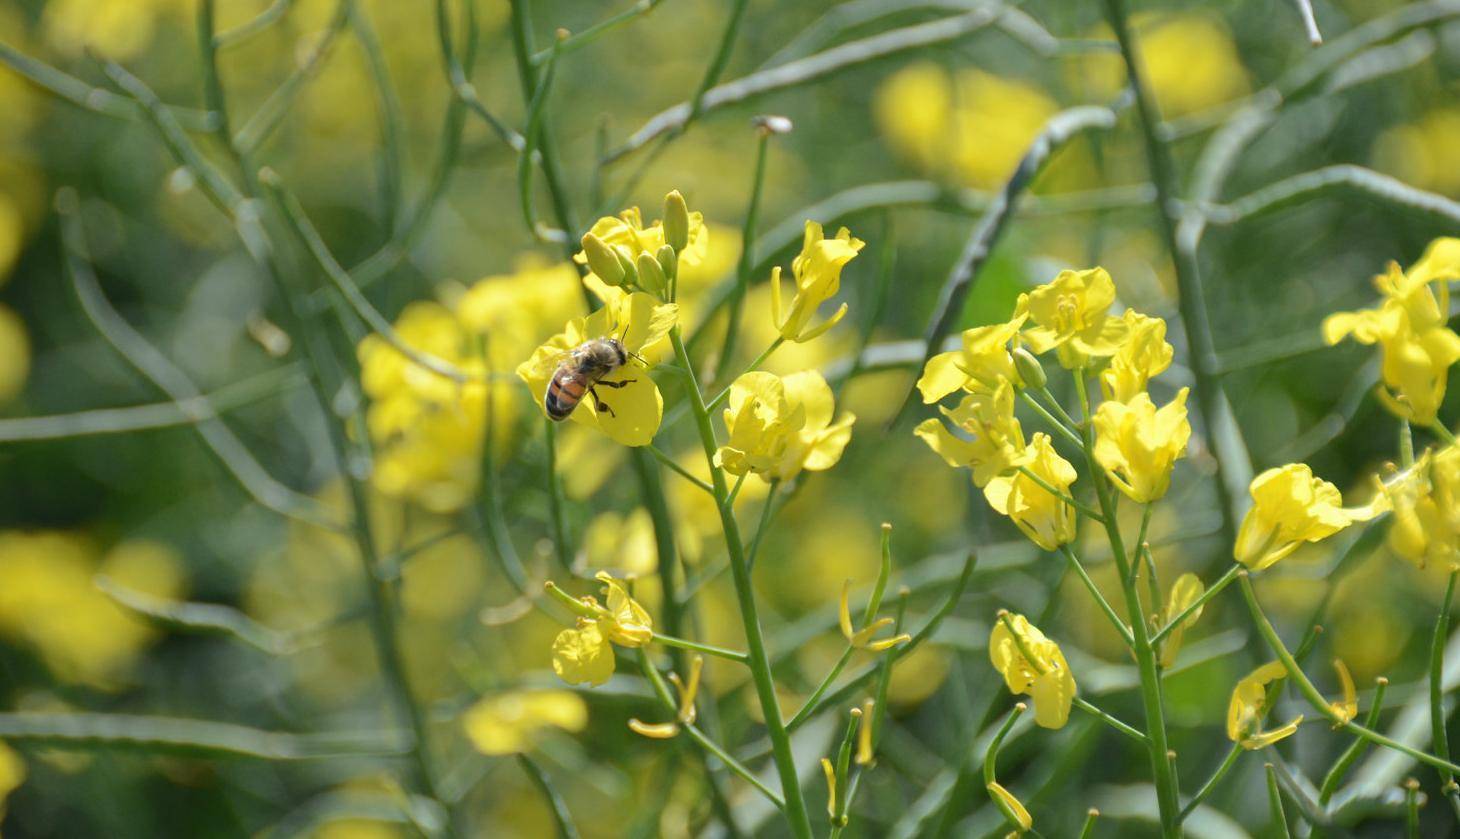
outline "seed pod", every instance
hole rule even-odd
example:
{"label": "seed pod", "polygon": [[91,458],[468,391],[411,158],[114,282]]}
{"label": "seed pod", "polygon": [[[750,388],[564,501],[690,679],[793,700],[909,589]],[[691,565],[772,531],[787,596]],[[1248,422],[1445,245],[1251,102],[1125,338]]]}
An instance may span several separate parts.
{"label": "seed pod", "polygon": [[589,266],[595,275],[611,286],[620,286],[624,283],[625,271],[612,247],[591,232],[583,236],[581,243]]}
{"label": "seed pod", "polygon": [[1038,359],[1023,347],[1018,347],[1013,351],[1012,356],[1015,369],[1026,387],[1038,389],[1044,387],[1047,382],[1047,377]]}
{"label": "seed pod", "polygon": [[683,250],[687,247],[689,239],[689,213],[684,198],[678,190],[673,190],[665,198],[663,216],[663,224],[666,242],[677,252]]}

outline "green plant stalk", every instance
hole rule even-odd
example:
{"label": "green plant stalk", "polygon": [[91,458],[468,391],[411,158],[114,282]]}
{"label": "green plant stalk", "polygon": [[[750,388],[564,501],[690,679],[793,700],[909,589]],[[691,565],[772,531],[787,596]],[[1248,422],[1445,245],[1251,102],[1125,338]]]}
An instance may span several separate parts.
{"label": "green plant stalk", "polygon": [[713,495],[713,488],[706,482],[695,476],[652,443],[641,448],[648,450],[649,454],[665,466],[700,489]]}
{"label": "green plant stalk", "polygon": [[1428,427],[1447,445],[1455,445],[1457,441],[1455,436],[1442,422],[1436,421]]}
{"label": "green plant stalk", "polygon": [[767,154],[771,132],[762,128],[759,133],[751,196],[743,224],[741,250],[736,270],[737,281],[728,304],[728,315],[726,331],[712,381],[721,382],[728,371],[735,349],[747,291],[750,281],[751,261],[764,185]]}
{"label": "green plant stalk", "polygon": [[1238,574],[1243,570],[1243,566],[1234,563],[1218,580],[1191,604],[1173,617],[1157,632],[1150,638],[1153,644],[1160,642],[1195,611],[1201,608],[1237,578]]}
{"label": "green plant stalk", "polygon": [[1072,550],[1068,545],[1061,545],[1060,550],[1067,560],[1070,566],[1077,574],[1093,598],[1109,620],[1127,647],[1133,649],[1134,639],[1130,629],[1120,617],[1092,580]]}
{"label": "green plant stalk", "polygon": [[549,499],[549,526],[554,546],[555,555],[561,568],[570,571],[573,565],[573,552],[567,541],[567,531],[564,515],[564,502],[562,488],[558,478],[557,463],[556,425],[550,418],[544,417],[545,441],[547,456],[546,476]]}
{"label": "green plant stalk", "polygon": [[753,591],[749,568],[737,523],[727,502],[728,490],[723,472],[714,462],[717,447],[712,422],[693,372],[693,366],[677,325],[670,332],[671,342],[679,364],[689,373],[687,393],[710,470],[747,643],[750,668],[772,747],[774,759],[781,781],[785,804],[782,810],[793,833],[800,839],[809,839],[811,832],[809,815],[801,791],[789,737],[782,719]]}
{"label": "green plant stalk", "polygon": [[1062,502],[1070,506],[1081,514],[1098,522],[1104,523],[1103,515],[1075,499],[1069,494],[1059,490],[1026,466],[1021,465],[1016,468],[1020,473],[1031,480],[1041,488]]}
{"label": "green plant stalk", "polygon": [[[1369,741],[1356,737],[1339,757],[1324,778],[1320,788],[1319,805],[1325,808],[1334,795],[1347,772],[1369,746]],[[1364,726],[1371,729],[1376,727],[1383,709],[1383,700],[1389,681],[1382,677],[1377,680],[1372,704],[1365,719]]]}
{"label": "green plant stalk", "polygon": [[1279,790],[1273,765],[1270,763],[1265,765],[1267,787],[1269,807],[1269,817],[1274,826],[1273,835],[1287,839],[1291,837]]}
{"label": "green plant stalk", "polygon": [[1400,459],[1401,469],[1407,469],[1413,465],[1415,460],[1412,429],[1408,420],[1401,419],[1399,423],[1398,436]]}
{"label": "green plant stalk", "polygon": [[[773,342],[742,371],[741,375],[752,372],[758,369],[770,355],[784,343],[784,337],[778,336]],[[730,386],[726,386],[706,404],[707,411],[712,411],[725,401],[730,392]]]}
{"label": "green plant stalk", "polygon": [[1368,728],[1343,719],[1311,682],[1283,643],[1258,603],[1248,575],[1244,573],[1239,576],[1239,582],[1257,628],[1280,661],[1304,697],[1313,708],[1340,728],[1378,745],[1392,749],[1437,769],[1460,775],[1460,767],[1449,761],[1424,752],[1394,740]]}
{"label": "green plant stalk", "polygon": [[773,505],[777,491],[781,484],[780,479],[773,479],[770,483],[758,524],[747,553],[747,570],[753,570],[765,535],[767,531],[770,520],[774,513]]}
{"label": "green plant stalk", "polygon": [[[1432,745],[1436,755],[1441,759],[1449,760],[1450,756],[1444,702],[1443,670],[1444,666],[1444,649],[1449,633],[1450,611],[1459,572],[1452,570],[1448,577],[1447,587],[1434,626],[1429,661],[1429,696],[1432,733]],[[1447,789],[1453,784],[1453,773],[1441,769],[1442,788]]]}
{"label": "green plant stalk", "polygon": [[[1136,583],[1117,523],[1115,501],[1111,496],[1110,487],[1094,455],[1094,439],[1091,424],[1083,421],[1080,426],[1086,460],[1098,497],[1106,531],[1122,582],[1140,678],[1142,701],[1146,720],[1148,747],[1157,794],[1162,834],[1168,839],[1181,836],[1179,816],[1180,806],[1169,751],[1161,694],[1160,673],[1153,646],[1148,635],[1148,624],[1136,587]],[[1084,416],[1090,416],[1090,404],[1083,370],[1076,370],[1074,378]]]}
{"label": "green plant stalk", "polygon": [[1216,788],[1234,766],[1244,750],[1237,744],[1233,744],[1230,748],[1226,757],[1208,780],[1189,801],[1179,814],[1178,821],[1184,821]]}
{"label": "green plant stalk", "polygon": [[1153,556],[1147,543],[1148,530],[1153,510],[1152,503],[1143,504],[1142,517],[1135,548],[1137,554],[1134,565],[1137,570],[1144,563],[1153,624],[1160,619],[1163,606],[1160,585]]}
{"label": "green plant stalk", "polygon": [[1018,392],[1022,400],[1034,410],[1047,422],[1050,427],[1075,446],[1083,447],[1083,440],[1063,422],[1058,419],[1026,390],[1021,388]]}
{"label": "green plant stalk", "polygon": [[1079,835],[1079,839],[1088,839],[1092,836],[1096,821],[1099,815],[1099,811],[1093,808],[1088,811],[1086,819]]}
{"label": "green plant stalk", "polygon": [[786,724],[787,733],[793,732],[809,719],[817,708],[820,701],[850,660],[855,650],[852,646],[847,645],[838,660],[813,692],[805,701],[799,709]]}
{"label": "green plant stalk", "polygon": [[566,805],[561,796],[544,771],[525,754],[518,754],[517,758],[520,766],[534,783],[547,801],[560,839],[578,839],[579,834]]}
{"label": "green plant stalk", "polygon": [[[638,0],[631,7],[588,27],[580,32],[574,33],[562,41],[559,49],[561,53],[567,54],[587,46],[621,25],[647,15],[664,0]],[[549,59],[552,49],[544,49],[530,56],[532,64],[540,65]]]}
{"label": "green plant stalk", "polygon": [[1411,779],[1405,786],[1406,816],[1406,836],[1410,839],[1419,839],[1419,816],[1418,812],[1419,806],[1418,797],[1419,785]]}
{"label": "green plant stalk", "polygon": [[[1003,741],[1015,723],[1028,707],[1021,702],[1016,704],[992,739],[986,752],[983,764],[983,778],[986,789],[997,783],[995,771],[998,751]],[[991,798],[1010,826],[1017,832],[1023,830],[1023,826],[1015,814],[1002,800],[990,794]]]}
{"label": "green plant stalk", "polygon": [[748,659],[747,653],[689,640],[656,632],[653,636],[653,640],[664,645],[681,649],[699,652],[720,658],[741,663],[746,663]]}

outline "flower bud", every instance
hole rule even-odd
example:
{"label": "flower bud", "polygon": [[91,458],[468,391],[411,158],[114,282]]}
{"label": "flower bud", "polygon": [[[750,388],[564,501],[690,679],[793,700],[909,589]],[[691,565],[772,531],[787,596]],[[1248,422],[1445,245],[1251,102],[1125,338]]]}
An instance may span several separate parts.
{"label": "flower bud", "polygon": [[663,216],[663,224],[666,242],[677,252],[683,250],[687,247],[689,239],[689,213],[684,198],[678,190],[672,190],[665,198]]}
{"label": "flower bud", "polygon": [[662,296],[667,288],[667,283],[665,275],[658,261],[646,251],[639,255],[637,260],[638,284],[640,288],[653,294]]}
{"label": "flower bud", "polygon": [[677,254],[674,248],[666,244],[660,247],[655,255],[659,265],[662,269],[666,278],[675,278],[677,274],[678,263]]}
{"label": "flower bud", "polygon": [[1013,362],[1016,371],[1026,387],[1038,389],[1045,387],[1047,380],[1046,374],[1037,358],[1023,347],[1018,347],[1012,353]]}
{"label": "flower bud", "polygon": [[611,286],[620,286],[624,283],[625,272],[614,250],[600,238],[592,233],[583,235],[581,243],[588,265],[595,275]]}
{"label": "flower bud", "polygon": [[612,251],[623,276],[622,285],[637,285],[639,281],[638,274],[632,254],[624,245],[614,245]]}

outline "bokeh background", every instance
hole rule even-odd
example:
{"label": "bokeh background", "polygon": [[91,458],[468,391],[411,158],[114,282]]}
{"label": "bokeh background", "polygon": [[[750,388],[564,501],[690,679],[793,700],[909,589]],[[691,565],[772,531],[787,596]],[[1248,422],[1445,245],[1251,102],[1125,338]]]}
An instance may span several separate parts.
{"label": "bokeh background", "polygon": [[[116,353],[86,317],[65,271],[55,196],[68,187],[105,295],[124,319],[214,402],[241,445],[272,479],[342,517],[347,494],[273,285],[149,125],[65,103],[0,66],[0,708],[7,712],[97,712],[213,720],[286,733],[394,730],[370,639],[359,560],[349,540],[266,509],[158,389]],[[821,341],[780,349],[768,369],[827,371],[858,420],[846,458],[832,471],[801,480],[770,530],[755,573],[786,706],[796,707],[842,650],[833,612],[842,581],[875,578],[880,522],[893,522],[897,584],[909,583],[912,626],[937,607],[970,547],[982,554],[973,584],[933,639],[895,667],[881,761],[858,798],[850,835],[929,836],[946,808],[954,836],[1000,831],[981,784],[957,785],[989,709],[1010,704],[983,648],[995,609],[1058,610],[1042,628],[1063,644],[1083,690],[1124,719],[1140,719],[1132,664],[1077,584],[1051,592],[1062,566],[1028,546],[904,427],[885,429],[915,377],[916,345],[968,230],[1046,120],[1065,107],[1114,102],[1125,81],[1096,5],[1031,0],[980,31],[704,115],[630,181],[646,152],[604,168],[595,162],[657,112],[691,97],[732,9],[729,0],[668,0],[561,60],[547,116],[578,222],[681,190],[711,226],[710,258],[681,285],[689,325],[737,263],[757,148],[752,114],[785,114],[796,130],[771,140],[739,367],[774,337],[763,276],[788,262],[806,217],[848,226],[869,245],[843,276],[850,317]],[[318,305],[308,320],[362,385],[341,391],[336,409],[354,413],[376,537],[395,573],[404,656],[451,793],[481,836],[550,836],[550,811],[517,761],[475,748],[462,716],[485,697],[475,733],[491,752],[529,751],[559,789],[585,837],[716,834],[701,764],[688,743],[643,740],[624,725],[657,709],[630,667],[602,689],[568,691],[549,670],[549,644],[565,619],[531,603],[544,576],[567,580],[551,539],[543,428],[533,395],[510,375],[469,393],[421,375],[357,324]],[[481,118],[451,112],[434,4],[421,0],[294,0],[274,25],[218,53],[235,129],[244,125],[326,40],[327,50],[254,156],[287,182],[344,266],[370,258],[430,190],[453,119],[463,121],[453,169],[405,258],[365,291],[410,343],[464,363],[486,335],[488,367],[505,375],[582,307],[580,291],[560,246],[535,240],[517,209],[518,155]],[[1394,425],[1368,392],[1377,372],[1364,347],[1321,348],[1317,326],[1327,313],[1371,304],[1370,276],[1455,228],[1362,195],[1334,192],[1252,221],[1212,227],[1200,253],[1223,381],[1255,468],[1297,460],[1363,498],[1368,475],[1395,456]],[[4,836],[413,836],[398,758],[361,755],[295,762],[18,742],[0,748]],[[1460,22],[1401,32],[1326,74],[1242,152],[1216,202],[1326,164],[1358,163],[1447,197],[1460,198]],[[980,277],[960,325],[1005,319],[1018,293],[1068,267],[1107,266],[1126,304],[1171,319],[1179,359],[1163,386],[1188,384],[1170,258],[1159,235],[1139,134],[1127,110],[1117,126],[1071,140],[1040,175]],[[1136,3],[1136,26],[1185,184],[1215,127],[1313,53],[1286,0]],[[1396,709],[1422,694],[1428,635],[1444,572],[1419,572],[1376,547],[1337,540],[1308,549],[1263,579],[1263,597],[1292,637],[1322,608],[1319,662],[1341,655],[1362,687],[1387,675]],[[173,106],[203,108],[195,3],[190,0],[0,0],[0,44],[110,91],[91,51],[126,66]],[[1086,719],[1010,743],[1000,766],[1048,836],[1071,834],[1092,805],[1108,813],[1103,835],[1138,835],[1146,756]],[[626,451],[582,426],[561,430],[558,457],[574,571],[630,574],[651,612],[659,613],[653,534]],[[1227,751],[1221,725],[1233,682],[1264,659],[1240,603],[1228,595],[1209,607],[1166,685],[1184,787],[1191,791]],[[724,77],[726,81],[878,33],[966,13],[975,2],[750,1]],[[1220,569],[1228,557],[1211,488],[1212,461],[1200,432],[1151,528],[1163,576]],[[666,470],[683,573],[703,583],[691,612],[697,638],[742,646],[713,504]],[[479,44],[470,79],[486,109],[520,131],[525,110],[510,42],[508,0],[473,0]],[[1213,798],[1207,836],[1262,832],[1262,761],[1250,755]],[[706,680],[736,753],[757,752],[756,704],[740,670],[711,661]],[[132,605],[222,604],[267,630],[257,645],[145,616]],[[539,45],[558,27],[580,32],[627,3],[531,2]],[[1378,0],[1324,0],[1317,19],[1335,37],[1406,5]],[[825,714],[796,740],[812,802],[823,795],[815,758],[832,750],[843,718]],[[823,202],[855,187],[920,182],[920,197],[840,215]],[[1393,789],[1410,768],[1370,761],[1374,835],[1397,835]],[[78,434],[77,412],[152,405],[157,428]],[[1316,773],[1344,744],[1315,724],[1281,748]],[[660,448],[704,474],[687,421],[664,430]],[[227,0],[216,11],[223,32],[255,18],[266,0]],[[750,791],[734,789],[745,829],[779,835]],[[842,379],[864,341],[897,363]],[[554,702],[561,727],[524,724],[520,703]],[[767,488],[752,480],[739,497],[743,523],[756,522]],[[399,173],[382,166],[383,129],[398,114]],[[1118,587],[1093,538],[1087,553],[1101,586]],[[483,509],[499,504],[510,533],[486,533]],[[712,357],[724,323],[711,320],[696,351]],[[111,431],[125,416],[85,415],[91,432]],[[526,571],[526,596],[503,564],[513,555]],[[448,4],[458,40],[466,25],[459,3]],[[486,454],[498,492],[482,486]]]}

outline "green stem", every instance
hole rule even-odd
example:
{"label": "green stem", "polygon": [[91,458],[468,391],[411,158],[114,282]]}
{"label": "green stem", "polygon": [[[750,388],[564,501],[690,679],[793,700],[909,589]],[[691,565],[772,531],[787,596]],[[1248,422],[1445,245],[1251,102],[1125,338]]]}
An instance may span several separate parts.
{"label": "green stem", "polygon": [[722,381],[733,358],[747,290],[750,282],[751,263],[764,184],[768,146],[772,132],[763,128],[759,130],[759,138],[750,199],[743,226],[741,250],[736,271],[736,284],[728,303],[728,316],[725,336],[712,380],[716,382]]}
{"label": "green stem", "polygon": [[1399,424],[1398,437],[1401,468],[1407,469],[1413,465],[1415,459],[1413,437],[1411,426],[1408,420],[1401,419]]}
{"label": "green stem", "polygon": [[707,483],[694,475],[670,457],[656,446],[651,443],[643,447],[656,459],[665,466],[705,492],[713,494],[713,488]]}
{"label": "green stem", "polygon": [[[990,787],[997,782],[995,771],[998,751],[1002,743],[1018,719],[1026,710],[1026,705],[1021,702],[1016,704],[992,739],[986,752],[983,767],[983,777],[986,787]],[[996,806],[1003,815],[1010,826],[1017,832],[1022,831],[1023,826],[1015,814],[1002,799],[991,795]]]}
{"label": "green stem", "polygon": [[561,568],[567,570],[571,570],[573,553],[568,543],[564,512],[565,504],[561,485],[558,478],[557,461],[556,425],[551,419],[544,417],[544,423],[547,458],[546,473],[549,502],[549,525],[556,557]]}
{"label": "green stem", "polygon": [[1127,647],[1133,648],[1134,640],[1130,629],[1121,619],[1090,577],[1071,548],[1067,545],[1061,545],[1060,550],[1067,560],[1070,566],[1078,575],[1098,605],[1112,624]]}
{"label": "green stem", "polygon": [[519,764],[534,783],[547,801],[560,839],[578,839],[579,834],[563,799],[542,769],[525,754],[517,754]]}
{"label": "green stem", "polygon": [[773,504],[775,500],[776,492],[780,485],[780,480],[771,480],[760,518],[747,554],[747,570],[753,570],[765,535],[768,529],[768,525],[773,513]]}
{"label": "green stem", "polygon": [[[580,32],[572,34],[558,45],[558,50],[563,54],[568,54],[591,44],[602,36],[624,24],[648,15],[662,0],[638,0],[631,7],[592,25]],[[549,48],[534,53],[531,57],[532,64],[540,65],[549,60],[553,50]]]}
{"label": "green stem", "polygon": [[1144,746],[1148,745],[1148,739],[1145,734],[1078,696],[1073,701],[1074,706],[1098,719],[1118,732],[1134,740]]}
{"label": "green stem", "polygon": [[1043,489],[1064,503],[1074,508],[1080,513],[1098,522],[1104,522],[1102,515],[1091,508],[1075,499],[1067,493],[1061,491],[1026,466],[1021,465],[1017,467],[1019,472],[1030,479]]}
{"label": "green stem", "polygon": [[786,732],[793,732],[813,715],[822,697],[842,672],[854,652],[854,648],[848,645],[832,668],[798,711],[786,724]]}
{"label": "green stem", "polygon": [[[1429,663],[1429,687],[1430,715],[1432,730],[1432,743],[1436,756],[1448,761],[1450,757],[1443,692],[1444,649],[1449,633],[1450,611],[1459,572],[1452,570],[1448,577],[1447,587],[1434,626]],[[1448,787],[1453,781],[1453,773],[1441,769],[1442,787]]]}
{"label": "green stem", "polygon": [[746,653],[667,635],[656,632],[653,636],[653,640],[664,645],[692,651],[700,652],[724,659],[741,663],[747,663],[748,657]]}
{"label": "green stem", "polygon": [[[1161,696],[1160,674],[1154,650],[1148,635],[1148,624],[1135,584],[1135,580],[1117,523],[1115,501],[1111,495],[1110,488],[1094,456],[1093,431],[1088,421],[1080,424],[1087,464],[1095,486],[1107,534],[1122,582],[1140,677],[1141,694],[1146,721],[1149,754],[1157,795],[1162,833],[1167,839],[1180,836],[1179,800],[1171,763]],[[1090,417],[1090,404],[1083,371],[1076,371],[1074,379],[1084,417]]]}
{"label": "green stem", "polygon": [[737,522],[727,504],[728,492],[724,472],[714,463],[717,446],[711,418],[693,374],[693,368],[677,325],[670,332],[671,342],[679,364],[690,373],[687,393],[711,475],[747,643],[750,669],[773,750],[774,761],[780,776],[785,803],[783,812],[793,833],[800,839],[809,839],[811,832],[809,815],[801,791],[789,737],[782,719],[747,562]]}
{"label": "green stem", "polygon": [[[1369,741],[1357,736],[1335,762],[1322,781],[1319,797],[1319,804],[1325,808],[1334,795],[1347,772],[1369,746]],[[1376,680],[1376,685],[1371,706],[1365,719],[1364,726],[1371,729],[1376,727],[1383,709],[1383,702],[1388,683],[1386,678],[1381,677]]]}
{"label": "green stem", "polygon": [[1056,417],[1026,390],[1020,388],[1018,392],[1021,399],[1041,416],[1051,428],[1077,447],[1083,446],[1083,441],[1070,427]]}
{"label": "green stem", "polygon": [[1273,824],[1273,835],[1287,839],[1291,838],[1273,765],[1270,763],[1265,765],[1269,808],[1269,817]]}
{"label": "green stem", "polygon": [[1152,505],[1148,503],[1143,506],[1141,523],[1135,548],[1138,560],[1144,561],[1151,613],[1154,618],[1158,618],[1162,610],[1162,604],[1161,589],[1154,561],[1147,539],[1148,530],[1153,510]]}
{"label": "green stem", "polygon": [[1244,570],[1242,565],[1233,564],[1212,586],[1204,591],[1196,600],[1174,616],[1157,632],[1151,638],[1152,643],[1158,643],[1197,610],[1201,608],[1218,594],[1234,580]]}
{"label": "green stem", "polygon": [[1208,780],[1191,799],[1181,811],[1179,815],[1178,821],[1184,821],[1216,788],[1234,766],[1244,750],[1238,744],[1233,744],[1230,748],[1226,757]]}
{"label": "green stem", "polygon": [[1436,421],[1428,427],[1447,445],[1455,445],[1457,441],[1455,436],[1442,422]]}
{"label": "green stem", "polygon": [[1376,744],[1399,752],[1442,771],[1460,774],[1460,767],[1449,761],[1421,751],[1365,727],[1344,719],[1328,702],[1303,672],[1291,653],[1286,648],[1262,610],[1257,600],[1248,575],[1243,573],[1239,575],[1239,583],[1258,629],[1304,697],[1313,708],[1340,728]]}
{"label": "green stem", "polygon": [[[779,336],[742,371],[741,375],[757,370],[764,361],[777,349],[784,343],[785,339]],[[712,411],[725,401],[731,391],[728,385],[706,404],[706,411]]]}

